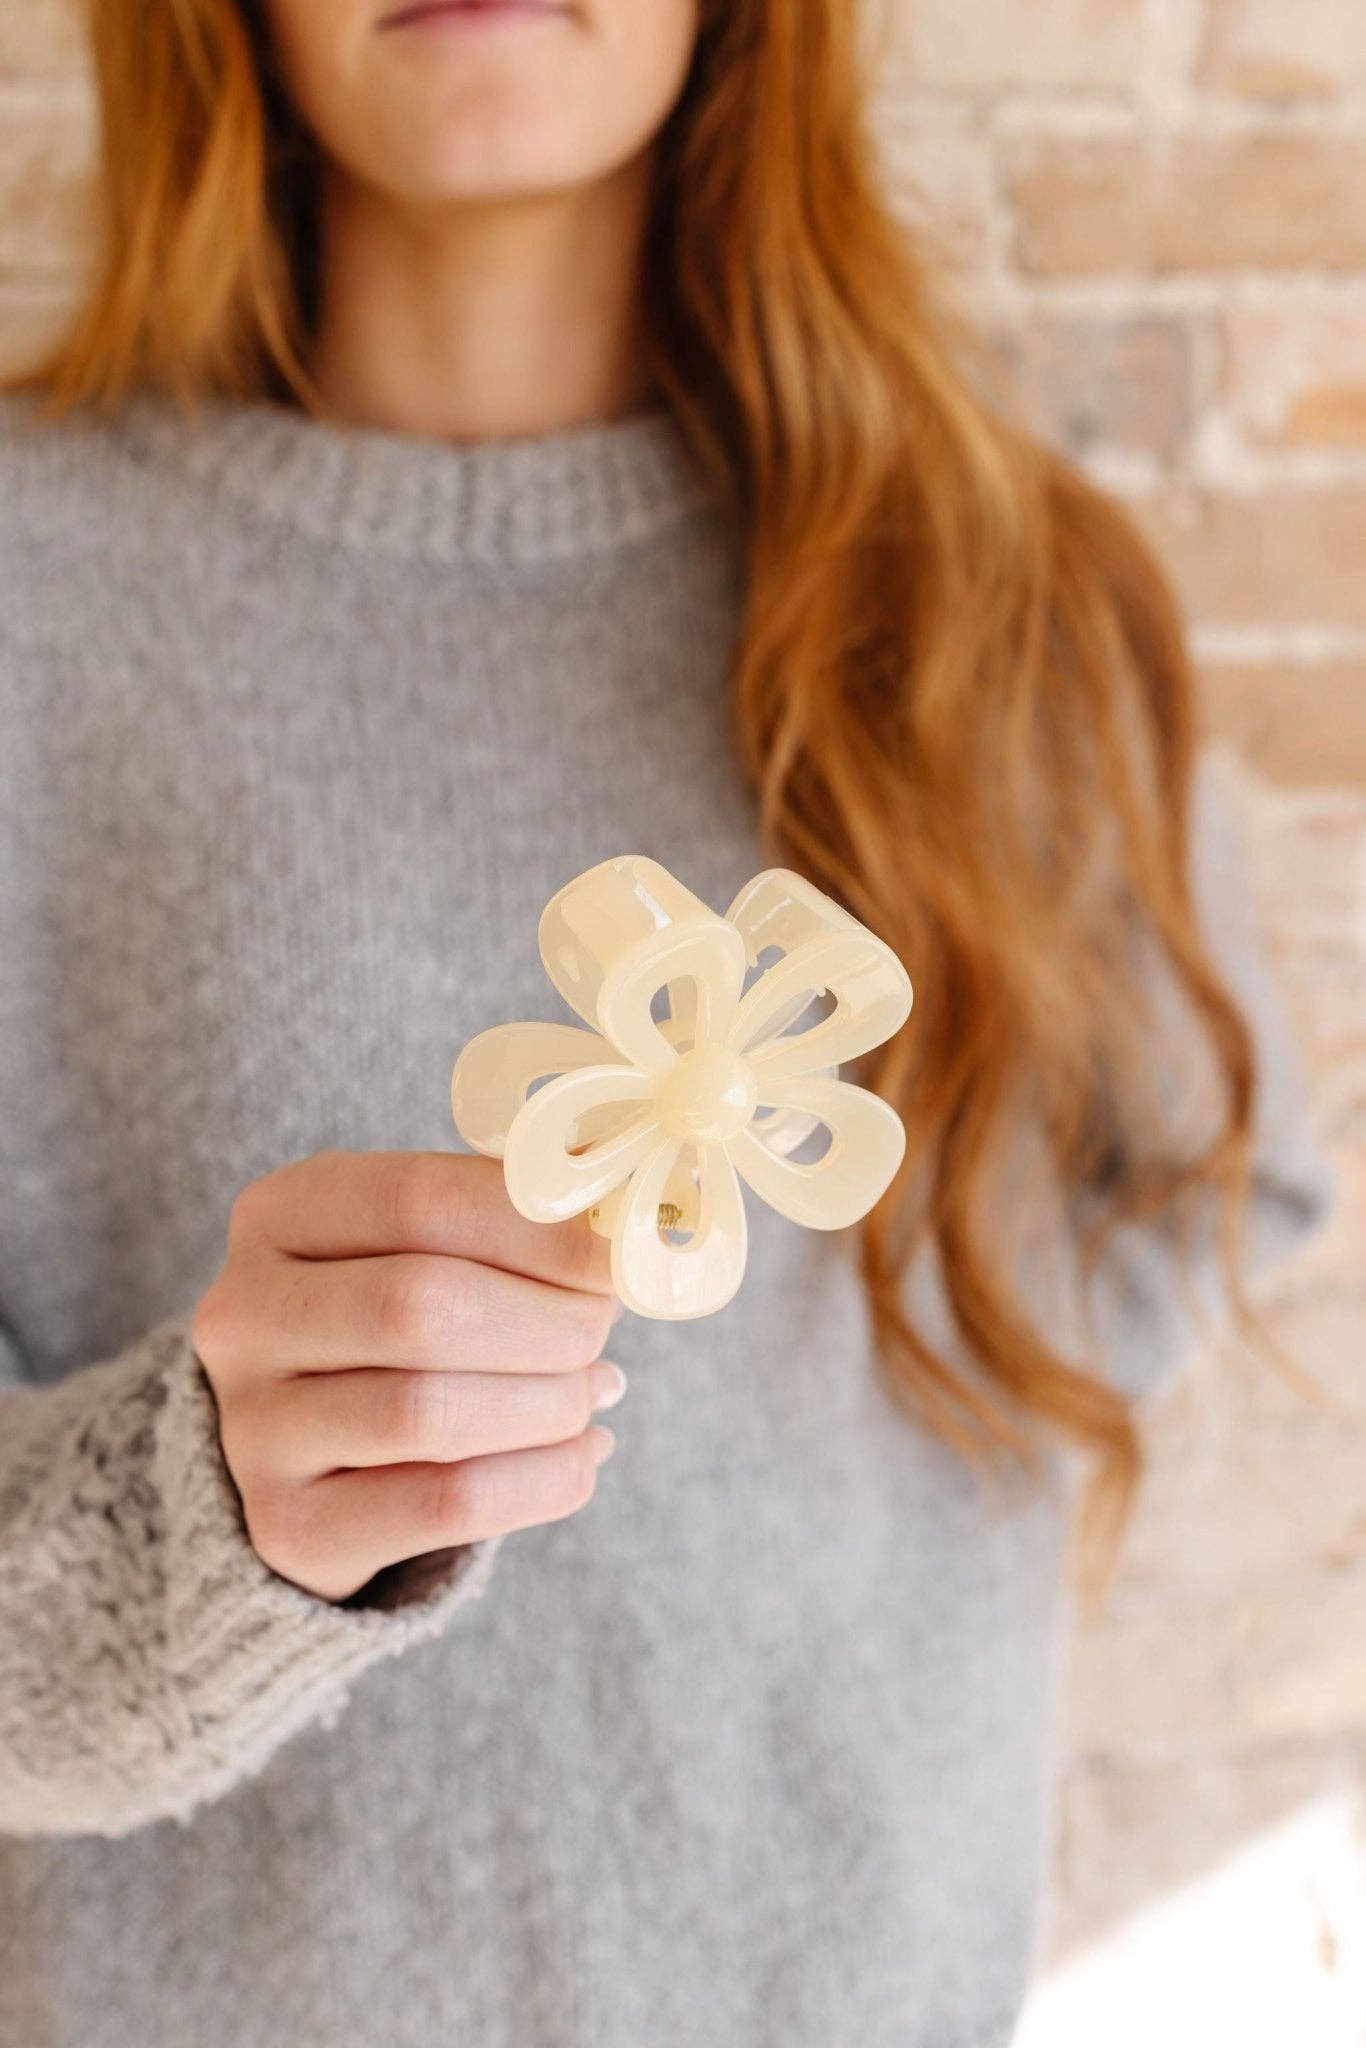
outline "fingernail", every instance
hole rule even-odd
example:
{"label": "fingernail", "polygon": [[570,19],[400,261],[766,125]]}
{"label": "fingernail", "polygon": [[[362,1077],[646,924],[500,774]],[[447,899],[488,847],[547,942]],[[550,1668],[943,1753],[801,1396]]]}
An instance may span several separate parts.
{"label": "fingernail", "polygon": [[594,1412],[615,1405],[624,1395],[627,1385],[627,1378],[621,1368],[612,1361],[600,1360],[597,1362],[604,1372],[611,1376],[611,1383],[598,1397],[593,1404]]}
{"label": "fingernail", "polygon": [[616,1445],[615,1433],[604,1425],[594,1425],[594,1441],[593,1445],[595,1461],[599,1465],[610,1457]]}

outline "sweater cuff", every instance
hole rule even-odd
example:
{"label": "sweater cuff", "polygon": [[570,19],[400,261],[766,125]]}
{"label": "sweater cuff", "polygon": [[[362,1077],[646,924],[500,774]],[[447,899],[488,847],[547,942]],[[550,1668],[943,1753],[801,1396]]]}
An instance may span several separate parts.
{"label": "sweater cuff", "polygon": [[166,1398],[156,1419],[155,1484],[165,1515],[165,1624],[180,1682],[176,1692],[193,1727],[173,1732],[178,1741],[192,1735],[202,1789],[205,1767],[229,1780],[248,1773],[295,1730],[312,1721],[330,1729],[346,1704],[351,1683],[367,1666],[441,1634],[457,1608],[485,1592],[502,1539],[502,1533],[420,1558],[379,1574],[347,1602],[328,1601],[274,1572],[252,1547],[238,1491],[222,1452],[214,1393],[180,1318],[157,1326],[147,1341],[159,1360]]}

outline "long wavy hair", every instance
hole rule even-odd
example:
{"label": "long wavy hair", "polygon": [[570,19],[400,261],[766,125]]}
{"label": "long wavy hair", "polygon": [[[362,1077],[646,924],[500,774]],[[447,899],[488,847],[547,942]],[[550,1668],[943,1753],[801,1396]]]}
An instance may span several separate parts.
{"label": "long wavy hair", "polygon": [[[888,1389],[984,1468],[1004,1446],[1032,1458],[1043,1433],[1094,1450],[1091,1533],[1114,1542],[1140,1465],[1131,1408],[1098,1359],[1044,1327],[1001,1229],[1021,1118],[1039,1136],[1039,1174],[1089,1218],[1080,1270],[1100,1255],[1113,1224],[1214,1200],[1236,1302],[1236,1215],[1245,1184],[1254,1077],[1249,1033],[1200,940],[1186,864],[1195,732],[1192,678],[1176,601],[1148,546],[1120,506],[1014,418],[997,360],[941,286],[931,248],[890,211],[869,136],[856,0],[705,0],[686,88],[660,136],[644,284],[655,379],[693,450],[733,510],[746,561],[745,604],[733,660],[734,739],[757,793],[765,850],[837,898],[897,950],[917,989],[911,1019],[859,1074],[902,1114],[909,1140],[901,1172],[860,1227],[859,1260]],[[319,265],[319,156],[278,85],[255,0],[97,0],[89,15],[102,127],[102,264],[66,334],[17,385],[41,392],[48,411],[110,407],[136,387],[284,402],[327,414],[307,369]],[[1152,991],[1155,960],[1186,1001],[1220,1084],[1218,1115],[1199,1145],[1175,1145],[1157,1091]],[[920,1249],[935,1255],[955,1330],[938,1344],[916,1324],[905,1279]]]}

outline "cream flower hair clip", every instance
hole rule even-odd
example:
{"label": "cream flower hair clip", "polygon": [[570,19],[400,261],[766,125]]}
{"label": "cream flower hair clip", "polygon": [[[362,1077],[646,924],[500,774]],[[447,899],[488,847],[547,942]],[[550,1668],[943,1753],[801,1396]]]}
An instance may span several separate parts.
{"label": "cream flower hair clip", "polygon": [[[791,1221],[822,1230],[843,1228],[866,1214],[887,1188],[904,1154],[905,1130],[895,1111],[876,1094],[837,1078],[838,1065],[883,1042],[899,1028],[912,1007],[912,984],[894,951],[796,872],[774,867],[752,878],[721,917],[651,858],[622,854],[591,867],[557,892],[539,918],[538,947],[551,982],[586,1025],[514,1021],[473,1036],[454,1063],[450,1096],[456,1129],[473,1150],[502,1158],[510,1201],[529,1220],[553,1223],[588,1209],[593,1228],[611,1238],[613,1287],[627,1307],[649,1318],[691,1319],[723,1308],[739,1288],[747,1258],[747,1222],[740,1181]],[[805,1163],[788,1156],[821,1124],[830,1132],[823,1156]],[[835,1007],[804,1030],[787,1029],[827,990]],[[782,955],[745,988],[747,973],[771,947]],[[668,1017],[653,1014],[658,991],[667,989]]]}

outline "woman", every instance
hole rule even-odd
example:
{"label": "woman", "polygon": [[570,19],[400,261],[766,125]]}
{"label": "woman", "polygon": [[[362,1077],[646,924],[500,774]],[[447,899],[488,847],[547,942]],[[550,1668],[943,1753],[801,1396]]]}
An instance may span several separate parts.
{"label": "woman", "polygon": [[[3,462],[4,1310],[13,1357],[0,1449],[4,1868],[0,2038],[58,2048],[167,2043],[609,2048],[683,2042],[985,2048],[1010,2037],[1036,1942],[1073,1447],[1091,1453],[1112,1526],[1136,1468],[1133,1404],[1186,1355],[1196,1301],[1237,1292],[1228,1221],[1242,1216],[1245,1273],[1304,1235],[1326,1193],[1230,848],[1192,759],[1189,671],[1168,589],[1120,510],[988,403],[868,169],[847,0],[632,0],[397,7],[374,0],[183,0],[155,11],[105,0],[92,15],[105,144],[106,265],[68,336],[6,400]],[[549,1012],[534,925],[563,881],[617,852],[649,853],[715,906],[773,860],[800,868],[897,948],[917,988],[913,1019],[863,1070],[907,1122],[905,1169],[859,1232],[809,1233],[755,1203],[744,1287],[707,1322],[616,1321],[604,1243],[584,1224],[523,1223],[493,1162],[451,1150],[449,1066],[476,1029]],[[598,1412],[622,1391],[606,1348],[630,1371],[615,1464]]]}

